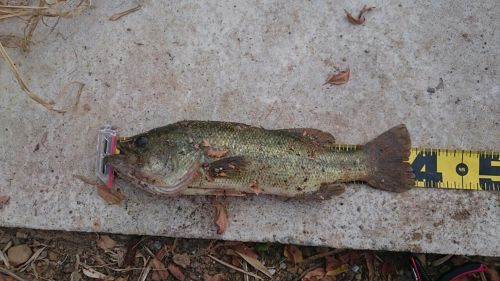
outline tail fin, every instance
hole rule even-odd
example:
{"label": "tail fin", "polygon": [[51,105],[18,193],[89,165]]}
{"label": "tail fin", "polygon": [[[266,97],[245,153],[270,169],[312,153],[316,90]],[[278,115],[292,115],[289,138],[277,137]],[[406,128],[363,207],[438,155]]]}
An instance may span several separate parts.
{"label": "tail fin", "polygon": [[370,175],[367,180],[368,184],[378,189],[395,192],[403,192],[408,190],[414,186],[414,176],[410,164],[406,162],[409,157],[411,145],[411,140],[409,134],[405,125],[401,124],[387,131],[371,141],[364,146],[364,150],[367,152],[371,167],[373,167]]}

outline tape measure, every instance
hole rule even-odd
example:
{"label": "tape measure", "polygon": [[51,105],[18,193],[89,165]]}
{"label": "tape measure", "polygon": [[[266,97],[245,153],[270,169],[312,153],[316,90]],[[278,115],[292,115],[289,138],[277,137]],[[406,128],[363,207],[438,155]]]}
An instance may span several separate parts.
{"label": "tape measure", "polygon": [[[500,191],[500,152],[488,152],[459,150],[416,148],[412,148],[410,154],[409,161],[415,175],[415,186],[423,188],[458,189],[465,190],[479,190]],[[118,137],[117,132],[114,128],[108,125],[101,128],[98,135],[96,171],[97,176],[111,188],[113,181],[113,172],[112,168],[104,163],[104,157],[110,155],[118,153],[116,146],[116,142]],[[357,150],[363,146],[357,145],[337,144],[335,147],[340,150],[347,151]]]}
{"label": "tape measure", "polygon": [[[500,191],[500,152],[494,152],[463,150],[436,149],[426,148],[411,148],[409,162],[415,175],[415,186],[422,188],[432,188],[449,189],[472,190]],[[350,151],[359,149],[363,146],[358,145],[336,144],[334,148],[344,151]]]}
{"label": "tape measure", "polygon": [[417,148],[412,148],[409,159],[416,179],[416,187],[430,188],[478,190],[500,191],[500,152],[493,152],[462,150],[435,149]]}

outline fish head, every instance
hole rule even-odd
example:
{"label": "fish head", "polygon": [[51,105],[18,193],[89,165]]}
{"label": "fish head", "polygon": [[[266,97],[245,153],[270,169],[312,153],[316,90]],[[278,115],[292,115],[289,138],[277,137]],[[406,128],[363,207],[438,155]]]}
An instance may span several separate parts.
{"label": "fish head", "polygon": [[142,134],[135,136],[122,139],[117,142],[118,154],[112,155],[105,157],[105,163],[110,165],[119,176],[128,181],[135,184],[140,187],[154,193],[170,195],[185,187],[185,182],[189,179],[193,178],[195,171],[199,166],[199,154],[195,151],[189,151],[178,144],[160,135],[150,134]]}

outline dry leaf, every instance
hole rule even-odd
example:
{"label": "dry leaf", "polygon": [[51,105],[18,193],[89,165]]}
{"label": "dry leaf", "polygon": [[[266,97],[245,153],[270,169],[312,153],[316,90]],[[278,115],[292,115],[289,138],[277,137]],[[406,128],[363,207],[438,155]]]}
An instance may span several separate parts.
{"label": "dry leaf", "polygon": [[4,205],[8,204],[8,203],[10,200],[10,196],[4,195],[2,196],[0,196],[0,208],[1,210],[4,206]]}
{"label": "dry leaf", "polygon": [[90,268],[84,268],[83,270],[83,274],[88,277],[90,278],[97,279],[104,279],[104,280],[108,278],[108,276],[89,267]]}
{"label": "dry leaf", "polygon": [[226,230],[229,225],[228,217],[228,213],[225,206],[220,202],[219,201],[215,201],[214,205],[216,209],[215,224],[217,225],[218,229],[217,233],[219,234],[223,234]]}
{"label": "dry leaf", "polygon": [[163,260],[165,256],[169,253],[170,249],[170,247],[168,245],[164,244],[161,248],[156,254],[155,256],[159,261]]}
{"label": "dry leaf", "polygon": [[183,268],[185,268],[190,265],[190,260],[189,255],[185,254],[175,254],[172,259],[174,263],[182,267]]}
{"label": "dry leaf", "polygon": [[349,79],[350,75],[350,69],[346,69],[348,70],[341,71],[331,76],[325,83],[325,84],[336,85],[341,85],[347,83]]}
{"label": "dry leaf", "polygon": [[207,156],[210,157],[217,158],[221,158],[225,156],[228,152],[228,150],[215,150],[209,149],[207,152]]}
{"label": "dry leaf", "polygon": [[118,13],[117,13],[113,15],[108,19],[111,21],[115,21],[127,15],[137,11],[141,9],[141,5],[139,5],[135,7],[125,11]]}
{"label": "dry leaf", "polygon": [[169,264],[168,266],[168,270],[174,277],[175,278],[180,281],[184,281],[185,279],[185,277],[183,273],[179,267],[173,264]]}
{"label": "dry leaf", "polygon": [[227,276],[223,273],[219,273],[213,276],[207,275],[209,274],[204,275],[204,281],[228,281],[228,280]]}
{"label": "dry leaf", "polygon": [[251,185],[250,186],[250,190],[257,195],[259,195],[262,191],[262,190],[256,181],[252,181]]}
{"label": "dry leaf", "polygon": [[485,275],[489,278],[486,280],[495,281],[500,281],[500,275],[496,269],[490,266],[485,273]]}
{"label": "dry leaf", "polygon": [[374,259],[373,255],[371,254],[366,254],[365,257],[368,273],[368,279],[369,281],[373,281],[375,276]]}
{"label": "dry leaf", "polygon": [[347,264],[344,264],[334,269],[330,270],[326,272],[326,276],[330,276],[334,277],[341,274],[342,273],[347,272],[349,268]]}
{"label": "dry leaf", "polygon": [[325,277],[325,271],[323,268],[319,267],[315,269],[310,271],[303,277],[302,277],[301,281],[318,281],[324,277]]}
{"label": "dry leaf", "polygon": [[125,198],[125,196],[119,192],[115,190],[109,188],[105,185],[100,185],[97,187],[98,191],[98,195],[106,201],[109,205],[120,204]]}
{"label": "dry leaf", "polygon": [[289,261],[295,264],[300,263],[303,259],[303,255],[300,249],[297,247],[293,245],[286,245],[284,249],[284,255],[288,260]]}
{"label": "dry leaf", "polygon": [[251,248],[243,244],[238,244],[233,246],[232,245],[232,249],[237,252],[242,253],[246,255],[257,259],[258,258],[258,254]]}
{"label": "dry leaf", "polygon": [[334,257],[332,256],[328,256],[326,257],[325,258],[325,268],[326,272],[332,271],[333,269],[337,268],[343,264],[343,263]]}
{"label": "dry leaf", "polygon": [[272,275],[269,271],[260,261],[255,258],[248,256],[239,252],[237,252],[244,260],[255,268],[270,278],[272,278]]}
{"label": "dry leaf", "polygon": [[397,270],[395,266],[392,262],[388,261],[384,261],[384,263],[382,264],[380,272],[384,275],[393,275],[397,274]]}
{"label": "dry leaf", "polygon": [[357,25],[363,24],[365,21],[365,14],[375,8],[376,7],[369,7],[366,5],[364,5],[362,9],[360,11],[357,18],[355,18],[346,10],[344,10],[347,18],[350,23]]}
{"label": "dry leaf", "polygon": [[203,139],[201,145],[203,147],[210,147],[210,144],[208,140],[207,139]]}
{"label": "dry leaf", "polygon": [[96,241],[98,247],[106,251],[107,250],[114,248],[117,244],[118,243],[107,235],[102,235],[97,239],[97,243]]}
{"label": "dry leaf", "polygon": [[156,281],[164,281],[168,279],[169,274],[165,266],[161,261],[156,258],[152,258],[150,262],[151,266],[155,271],[154,272],[155,278],[152,278]]}

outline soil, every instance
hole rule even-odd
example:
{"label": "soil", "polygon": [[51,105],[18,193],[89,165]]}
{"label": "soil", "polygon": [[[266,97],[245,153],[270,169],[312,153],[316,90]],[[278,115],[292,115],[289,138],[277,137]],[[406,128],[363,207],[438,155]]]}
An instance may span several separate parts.
{"label": "soil", "polygon": [[[0,228],[0,247],[4,256],[0,255],[0,281],[9,280],[183,280],[221,281],[226,280],[258,280],[235,269],[241,269],[259,276],[264,280],[325,280],[414,280],[411,270],[407,262],[409,256],[405,253],[349,250],[302,246],[285,245],[273,243],[246,243],[240,242],[143,236],[111,235],[104,234]],[[472,261],[486,263],[490,269],[485,273],[472,275],[463,280],[487,280],[498,281],[498,270],[500,270],[500,258],[455,256],[449,256],[430,254],[414,254],[424,264],[430,277],[435,281],[443,273],[466,262]],[[8,255],[19,255],[18,251],[9,251],[13,246],[25,245],[29,247],[17,247],[28,251],[30,259],[16,267],[12,264],[6,265],[5,260],[21,258]],[[252,260],[246,261],[237,252],[253,257],[265,267],[272,278],[267,277],[263,272],[254,268]],[[319,276],[311,277],[315,272]]]}

